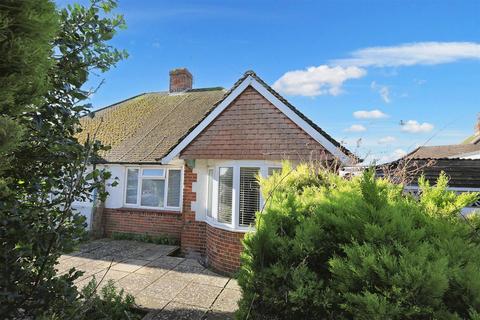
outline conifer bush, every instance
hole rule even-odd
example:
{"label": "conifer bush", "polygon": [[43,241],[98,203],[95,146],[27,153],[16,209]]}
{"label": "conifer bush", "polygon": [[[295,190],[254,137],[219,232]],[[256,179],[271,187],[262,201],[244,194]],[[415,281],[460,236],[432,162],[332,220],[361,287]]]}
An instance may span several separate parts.
{"label": "conifer bush", "polygon": [[461,208],[477,199],[477,194],[457,194],[447,190],[448,179],[443,174],[433,187],[424,178],[419,181],[421,193],[418,198],[405,194],[402,187],[374,177],[373,171],[349,180],[307,165],[300,165],[294,171],[288,166],[268,179],[260,181],[266,202],[263,212],[257,214],[256,232],[245,235],[239,282],[243,293],[237,319],[480,319],[480,236],[477,232],[478,218],[466,219],[459,215]]}

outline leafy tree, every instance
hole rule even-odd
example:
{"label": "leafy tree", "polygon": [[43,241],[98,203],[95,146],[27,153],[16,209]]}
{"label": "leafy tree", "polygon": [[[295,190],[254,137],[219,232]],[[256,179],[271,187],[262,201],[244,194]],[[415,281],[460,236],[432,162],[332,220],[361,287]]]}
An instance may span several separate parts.
{"label": "leafy tree", "polygon": [[22,1],[6,0],[0,4],[0,105],[0,154],[1,160],[0,171],[8,166],[6,155],[18,146],[22,133],[22,128],[15,118],[19,114],[31,110],[33,104],[41,102],[49,87],[48,70],[54,65],[51,57],[53,40],[58,27],[58,17],[55,11],[55,6],[51,1],[43,0],[26,0]]}
{"label": "leafy tree", "polygon": [[[90,106],[83,102],[91,93],[82,88],[93,70],[106,71],[127,56],[125,52],[117,50],[108,44],[118,29],[124,27],[123,16],[110,14],[117,4],[114,0],[92,0],[88,6],[72,5],[59,10],[48,0],[32,0],[16,1],[12,0],[0,3],[0,41],[0,67],[3,71],[0,77],[1,93],[7,97],[0,105],[5,125],[0,130],[0,163],[9,162],[0,169],[0,313],[5,319],[19,314],[36,317],[47,314],[65,311],[79,297],[72,283],[79,274],[73,270],[61,276],[56,275],[54,266],[60,254],[74,247],[84,231],[84,218],[72,209],[72,203],[77,200],[84,200],[96,193],[100,199],[106,196],[103,183],[110,175],[107,171],[96,169],[92,162],[97,152],[105,148],[92,137],[83,145],[78,142],[74,135],[80,131],[79,118],[87,114]],[[20,61],[14,61],[16,55]]]}
{"label": "leafy tree", "polygon": [[256,232],[246,235],[239,280],[243,295],[237,317],[241,319],[479,319],[480,303],[480,242],[475,226],[479,226],[477,218],[465,221],[459,214],[460,209],[477,199],[478,194],[464,194],[459,196],[447,189],[448,180],[444,174],[440,177],[436,186],[430,186],[424,179],[420,179],[421,194],[418,199],[403,193],[402,187],[374,177],[373,171],[350,180],[303,165],[296,169],[284,168],[281,173],[261,182],[267,204],[263,213],[257,216]]}

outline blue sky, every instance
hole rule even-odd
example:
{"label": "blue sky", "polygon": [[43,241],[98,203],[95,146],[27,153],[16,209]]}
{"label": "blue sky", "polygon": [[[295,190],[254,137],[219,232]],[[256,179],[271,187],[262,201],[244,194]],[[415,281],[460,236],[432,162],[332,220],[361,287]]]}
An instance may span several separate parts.
{"label": "blue sky", "polygon": [[[96,109],[143,92],[164,90],[168,88],[168,70],[178,67],[187,67],[194,75],[194,87],[222,86],[228,88],[247,70],[253,70],[268,83],[272,85],[299,109],[335,138],[365,157],[389,160],[424,144],[432,145],[457,143],[472,134],[477,114],[480,110],[480,1],[332,1],[119,1],[118,12],[124,14],[129,28],[120,32],[111,44],[129,51],[130,57],[108,73],[92,77],[89,85],[93,86],[104,78],[105,84],[90,100]],[[71,1],[57,1],[61,6]]]}

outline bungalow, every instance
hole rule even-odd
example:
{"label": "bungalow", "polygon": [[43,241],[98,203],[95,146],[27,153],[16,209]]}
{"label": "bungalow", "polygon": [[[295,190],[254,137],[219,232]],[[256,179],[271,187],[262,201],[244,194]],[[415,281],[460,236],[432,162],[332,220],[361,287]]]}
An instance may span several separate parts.
{"label": "bungalow", "polygon": [[235,272],[240,265],[241,239],[251,227],[263,201],[256,178],[258,174],[267,176],[280,167],[282,159],[294,162],[314,160],[334,161],[346,166],[355,156],[294,107],[251,71],[247,71],[228,92],[219,87],[192,89],[193,78],[189,70],[181,68],[170,71],[170,91],[141,94],[94,112],[93,117],[86,117],[81,120],[83,131],[79,136],[80,141],[96,132],[96,138],[112,148],[103,154],[99,165],[108,168],[119,181],[116,187],[107,186],[110,195],[91,222],[100,224],[107,236],[115,232],[122,232],[170,236],[180,240],[182,250],[186,255],[202,257],[206,263],[216,270],[227,273]]}

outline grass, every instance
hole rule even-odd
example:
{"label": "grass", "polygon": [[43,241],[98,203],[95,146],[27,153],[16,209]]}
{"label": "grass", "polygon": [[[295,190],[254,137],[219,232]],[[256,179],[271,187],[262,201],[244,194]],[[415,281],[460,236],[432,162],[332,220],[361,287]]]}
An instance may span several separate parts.
{"label": "grass", "polygon": [[115,232],[112,234],[112,238],[116,240],[131,240],[150,243],[168,245],[179,245],[179,240],[171,237],[165,236],[157,236],[146,234],[123,233],[119,232]]}

